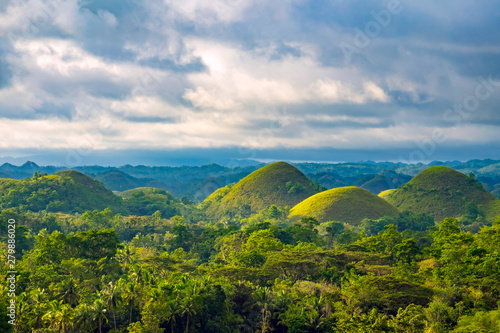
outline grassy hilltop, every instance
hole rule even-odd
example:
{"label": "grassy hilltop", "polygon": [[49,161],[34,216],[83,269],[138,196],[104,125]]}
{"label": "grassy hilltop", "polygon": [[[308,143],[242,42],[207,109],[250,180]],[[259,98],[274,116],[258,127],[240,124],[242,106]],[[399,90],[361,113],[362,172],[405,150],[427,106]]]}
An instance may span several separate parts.
{"label": "grassy hilltop", "polygon": [[439,221],[446,217],[458,217],[464,215],[472,205],[476,205],[482,213],[488,216],[493,216],[499,213],[497,209],[498,203],[492,194],[485,190],[483,186],[472,177],[467,176],[450,168],[442,166],[434,166],[423,171],[416,176],[409,182],[396,190],[386,193],[382,192],[381,195],[390,203],[402,211],[408,210],[417,213],[425,213],[434,215],[435,219]]}
{"label": "grassy hilltop", "polygon": [[398,212],[394,207],[381,198],[364,189],[357,187],[352,186],[333,189],[319,193],[307,199],[293,207],[290,213],[290,217],[297,216],[301,216],[306,217],[311,216],[317,218],[320,222],[335,221],[346,222],[352,225],[358,225],[364,218],[377,219],[384,216],[397,216]]}
{"label": "grassy hilltop", "polygon": [[102,210],[109,208],[115,212],[124,212],[123,200],[115,195],[101,183],[77,171],[68,170],[55,173],[52,175],[44,175],[36,174],[30,178],[20,180],[10,179],[0,179],[0,206],[2,209],[18,207],[23,210],[27,210],[35,212],[45,210],[52,212],[59,212],[68,213],[83,212],[87,210]]}
{"label": "grassy hilltop", "polygon": [[293,166],[284,162],[275,162],[255,171],[241,180],[232,187],[226,187],[218,190],[207,198],[202,205],[206,210],[206,214],[211,217],[218,217],[225,213],[241,214],[245,215],[253,212],[257,212],[272,205],[283,206],[293,206],[312,195],[318,193],[322,188],[306,177],[303,173]]}

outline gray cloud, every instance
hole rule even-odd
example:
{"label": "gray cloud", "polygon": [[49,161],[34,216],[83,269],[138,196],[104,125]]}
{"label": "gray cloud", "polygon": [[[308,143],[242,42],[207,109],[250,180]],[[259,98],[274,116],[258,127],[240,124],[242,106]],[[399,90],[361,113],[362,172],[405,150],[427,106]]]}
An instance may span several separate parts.
{"label": "gray cloud", "polygon": [[[364,31],[367,23],[376,21],[373,12],[378,13],[386,8],[387,1],[281,1],[241,0],[236,7],[217,6],[217,1],[90,0],[82,2],[75,0],[62,1],[49,19],[41,23],[33,20],[43,0],[9,1],[0,3],[0,115],[4,120],[31,121],[56,118],[66,122],[85,133],[91,121],[103,117],[123,127],[115,130],[115,139],[122,138],[119,149],[136,148],[135,144],[157,149],[157,142],[165,142],[165,148],[224,147],[253,142],[265,150],[289,145],[291,150],[332,144],[331,149],[363,149],[368,141],[371,147],[413,147],[414,142],[426,140],[436,127],[447,131],[448,141],[440,146],[472,145],[487,141],[480,134],[499,132],[500,86],[474,111],[456,121],[447,121],[445,115],[449,109],[475,93],[479,77],[500,77],[500,25],[496,13],[500,12],[500,3],[491,1],[479,3],[464,1],[402,1],[402,12],[391,16],[390,22],[347,60],[340,46],[342,42],[354,44],[359,30]],[[273,116],[258,108],[271,110],[286,108],[290,122],[280,120],[281,127],[272,128]],[[260,139],[262,130],[271,128],[274,132],[269,139]],[[61,139],[54,134],[46,148]],[[114,141],[104,139],[103,146],[112,146]],[[25,132],[26,137],[44,134]],[[163,137],[179,138],[175,143]]]}
{"label": "gray cloud", "polygon": [[12,73],[10,70],[9,66],[5,60],[1,58],[0,59],[0,89],[1,89],[9,85],[12,77]]}

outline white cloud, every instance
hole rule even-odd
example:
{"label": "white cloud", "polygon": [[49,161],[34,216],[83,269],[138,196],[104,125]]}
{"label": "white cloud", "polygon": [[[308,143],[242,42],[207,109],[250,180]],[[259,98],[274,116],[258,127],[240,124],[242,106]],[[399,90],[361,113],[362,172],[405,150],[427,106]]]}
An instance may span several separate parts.
{"label": "white cloud", "polygon": [[355,89],[357,88],[352,87],[347,83],[343,83],[338,80],[325,79],[325,80],[320,79],[317,82],[311,92],[310,102],[314,102],[315,98],[319,102],[331,104],[342,103],[346,103],[361,104],[374,101],[379,102],[388,102],[389,98],[381,88],[371,81],[364,82],[361,88]]}
{"label": "white cloud", "polygon": [[6,36],[11,34],[17,38],[34,38],[42,32],[47,30],[52,27],[58,28],[65,33],[75,35],[79,34],[85,24],[84,14],[80,10],[79,0],[45,0],[19,0],[17,1],[10,1],[3,13],[0,12],[0,36]]}
{"label": "white cloud", "polygon": [[[75,42],[69,40],[55,39],[18,40],[14,45],[17,56],[10,55],[7,59],[16,72],[15,80],[18,84],[17,90],[21,87],[32,94],[36,94],[38,100],[54,103],[63,102],[73,104],[86,103],[79,98],[85,99],[94,94],[100,95],[99,85],[108,90],[113,87],[126,93],[130,93],[135,97],[145,95],[157,94],[163,90],[167,89],[170,84],[168,80],[172,80],[170,73],[160,70],[156,70],[130,63],[113,62],[93,55],[84,50]],[[5,98],[4,102],[14,103],[14,98],[9,98],[7,89],[4,93]],[[41,103],[33,104],[33,107],[39,107]],[[144,111],[138,110],[139,115]]]}
{"label": "white cloud", "polygon": [[326,104],[349,103],[361,104],[369,101],[388,102],[389,98],[382,89],[373,82],[355,76],[348,70],[329,68],[325,68],[317,62],[312,50],[305,45],[301,49],[309,51],[303,56],[298,58],[289,56],[280,61],[271,59],[265,55],[269,53],[259,49],[257,52],[245,51],[234,46],[198,40],[191,40],[187,44],[195,55],[200,57],[208,68],[208,72],[191,74],[187,76],[195,88],[186,90],[184,98],[199,108],[229,110],[252,104],[277,105],[312,103]]}
{"label": "white cloud", "polygon": [[55,9],[51,15],[54,15],[53,21],[53,25],[59,28],[63,31],[69,34],[74,35],[79,35],[83,29],[86,23],[86,20],[84,16],[89,11],[82,12],[80,8],[81,2],[77,0],[68,0],[64,1],[60,0],[55,1],[57,4]]}
{"label": "white cloud", "polygon": [[115,15],[114,15],[108,11],[103,10],[99,10],[98,13],[99,18],[108,26],[111,27],[115,27],[118,25],[118,21]]}
{"label": "white cloud", "polygon": [[165,118],[169,117],[180,118],[186,115],[187,113],[192,111],[182,106],[173,106],[156,96],[149,96],[140,95],[136,96],[132,96],[125,100],[108,100],[102,101],[108,110],[114,113],[123,115],[127,117],[165,117]]}
{"label": "white cloud", "polygon": [[13,115],[22,115],[20,114],[28,115],[33,113],[35,109],[42,106],[43,100],[38,97],[29,89],[21,84],[15,84],[17,85],[10,86],[0,90],[0,116]]}
{"label": "white cloud", "polygon": [[184,98],[192,103],[195,107],[202,108],[214,109],[223,110],[233,110],[238,109],[241,105],[231,98],[227,99],[221,98],[221,96],[217,96],[219,91],[213,90],[207,90],[207,88],[201,87],[197,87],[196,90],[186,89],[184,96]]}
{"label": "white cloud", "polygon": [[10,58],[19,66],[34,72],[43,72],[48,75],[57,76],[62,80],[81,82],[87,80],[103,79],[107,81],[126,80],[130,80],[137,76],[137,66],[126,64],[114,63],[108,62],[83,50],[78,44],[70,40],[56,39],[37,39],[33,40],[20,40],[14,44],[14,48],[20,55],[19,59]]}
{"label": "white cloud", "polygon": [[[93,11],[83,8],[87,2],[75,0],[11,0],[0,13],[0,38],[14,32],[24,38],[0,41],[0,70],[12,75],[0,92],[0,130],[15,132],[11,137],[0,133],[1,148],[25,148],[32,147],[60,148],[77,146],[104,121],[109,124],[94,149],[213,147],[239,145],[258,148],[293,147],[323,147],[352,148],[402,145],[431,137],[435,124],[442,121],[442,110],[431,102],[450,101],[450,107],[474,92],[477,83],[471,75],[479,66],[481,54],[498,54],[498,47],[488,42],[469,43],[459,40],[441,44],[423,34],[402,39],[395,31],[400,26],[397,19],[359,55],[359,61],[345,68],[334,47],[348,29],[341,22],[329,22],[303,15],[289,4],[299,2],[307,9],[307,2],[302,0],[267,1],[261,0],[174,0],[134,2],[134,13],[97,9],[99,1],[92,2]],[[478,142],[498,138],[497,126],[465,126],[446,130],[450,140]],[[140,65],[149,62],[151,67],[156,60],[177,66],[176,73]],[[462,68],[442,52],[453,53],[471,62]],[[493,118],[480,110],[470,117],[487,122]],[[188,66],[199,60],[203,60],[207,71],[197,71]],[[272,112],[287,107],[291,109],[290,116],[273,116]],[[44,18],[42,8],[50,3],[58,4]],[[493,107],[498,103],[492,99],[480,105]],[[455,20],[450,16],[446,23],[453,27]],[[351,5],[342,1],[348,15]],[[419,10],[430,6],[414,5]]]}
{"label": "white cloud", "polygon": [[164,0],[165,4],[167,4],[170,10],[174,11],[176,15],[186,20],[192,21],[198,24],[210,25],[223,22],[224,23],[234,22],[242,18],[244,11],[256,1],[252,0],[215,0],[211,1],[199,0],[185,0],[181,1],[173,0]]}
{"label": "white cloud", "polygon": [[0,12],[0,36],[6,36],[14,30],[22,27],[28,20],[28,8],[30,8],[29,2],[16,2],[16,3],[8,5],[4,12]]}

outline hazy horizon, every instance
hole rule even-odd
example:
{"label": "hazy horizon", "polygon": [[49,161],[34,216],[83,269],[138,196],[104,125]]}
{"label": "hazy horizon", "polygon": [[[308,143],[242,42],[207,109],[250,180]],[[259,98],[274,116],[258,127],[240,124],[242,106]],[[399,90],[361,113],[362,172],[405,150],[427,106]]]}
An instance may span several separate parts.
{"label": "hazy horizon", "polygon": [[[255,151],[254,157],[248,155],[240,157],[230,150],[217,151],[203,150],[197,152],[187,151],[164,152],[160,151],[133,152],[127,151],[92,151],[88,154],[79,155],[77,151],[51,151],[40,154],[26,154],[18,156],[0,156],[0,165],[5,163],[20,166],[29,161],[41,166],[52,166],[70,168],[80,166],[89,166],[94,165],[116,167],[127,165],[164,166],[201,166],[213,163],[228,167],[252,165],[258,163],[269,163],[277,161],[284,161],[292,163],[356,163],[371,162],[380,163],[384,162],[414,164],[420,163],[427,164],[434,162],[451,162],[455,161],[466,162],[472,160],[484,160],[489,159],[500,160],[500,156],[496,158],[493,151],[483,151],[481,155],[472,149],[469,153],[461,152],[462,159],[453,157],[459,155],[456,150],[449,150],[443,154],[432,154],[439,158],[424,160],[407,160],[407,154],[415,150],[403,150],[382,154],[388,158],[380,158],[381,154],[377,152],[370,153],[365,151],[353,152],[324,151],[309,152],[310,159],[302,159],[307,153],[303,151]],[[338,156],[337,159],[328,160],[322,159],[326,156]],[[464,148],[457,148],[458,151]]]}

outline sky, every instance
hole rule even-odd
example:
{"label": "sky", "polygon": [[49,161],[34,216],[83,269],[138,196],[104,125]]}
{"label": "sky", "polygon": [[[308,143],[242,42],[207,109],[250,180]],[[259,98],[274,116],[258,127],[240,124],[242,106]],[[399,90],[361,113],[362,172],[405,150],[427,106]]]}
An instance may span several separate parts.
{"label": "sky", "polygon": [[500,158],[500,1],[433,1],[261,0],[0,0],[0,159],[31,157],[46,164],[161,164],[173,159],[213,161],[228,159],[339,161],[386,160],[414,163],[435,160],[465,160],[475,158]]}

